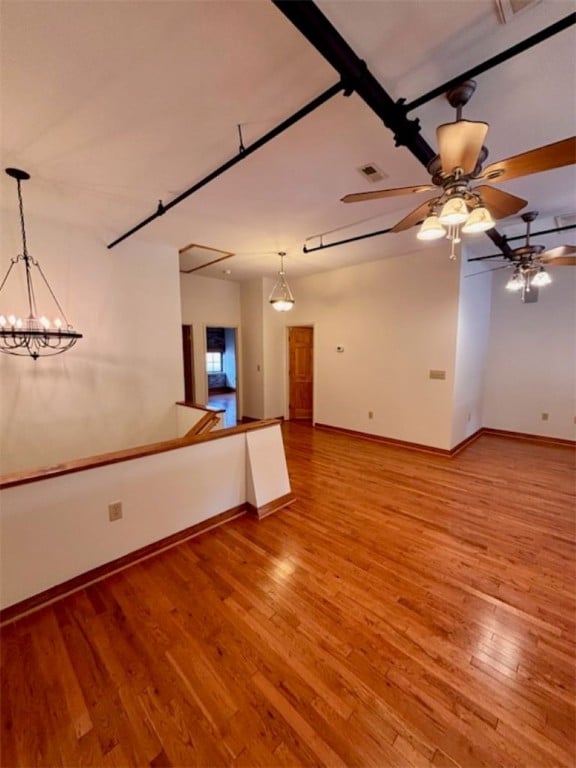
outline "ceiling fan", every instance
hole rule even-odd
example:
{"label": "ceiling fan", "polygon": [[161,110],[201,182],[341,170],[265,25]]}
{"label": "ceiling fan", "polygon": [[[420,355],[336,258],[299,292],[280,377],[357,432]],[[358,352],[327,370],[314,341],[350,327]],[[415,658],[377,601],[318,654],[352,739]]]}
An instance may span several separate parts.
{"label": "ceiling fan", "polygon": [[531,303],[537,301],[538,295],[538,289],[547,285],[552,281],[550,276],[546,270],[544,265],[559,266],[576,266],[576,245],[562,245],[546,250],[544,245],[534,245],[530,243],[531,230],[531,224],[539,214],[535,210],[522,214],[521,218],[526,224],[525,244],[512,250],[507,254],[496,254],[470,258],[469,262],[497,259],[507,263],[490,271],[507,268],[513,268],[513,273],[506,286],[507,290],[521,292],[522,300],[526,303]]}
{"label": "ceiling fan", "polygon": [[459,226],[465,232],[479,232],[494,228],[494,220],[517,214],[528,201],[486,184],[473,187],[474,182],[484,181],[499,182],[576,163],[576,136],[550,144],[491,164],[482,169],[489,152],[483,143],[489,128],[488,123],[462,120],[462,107],[468,103],[476,88],[476,81],[468,80],[449,90],[445,96],[452,107],[456,109],[456,121],[440,125],[436,130],[439,153],[428,166],[432,184],[420,185],[348,194],[341,199],[347,203],[418,193],[435,191],[440,193],[427,200],[398,222],[390,231],[399,232],[423,222],[418,238],[426,240],[447,236],[459,242]]}

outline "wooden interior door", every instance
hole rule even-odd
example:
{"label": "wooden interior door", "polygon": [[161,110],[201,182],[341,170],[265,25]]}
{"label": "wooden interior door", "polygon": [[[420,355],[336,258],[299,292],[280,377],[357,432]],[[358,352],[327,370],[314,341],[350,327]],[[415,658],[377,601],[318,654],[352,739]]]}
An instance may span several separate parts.
{"label": "wooden interior door", "polygon": [[192,325],[182,325],[183,357],[184,379],[185,401],[191,403],[195,403],[194,380],[193,347]]}
{"label": "wooden interior door", "polygon": [[289,327],[289,419],[312,420],[313,412],[313,327]]}

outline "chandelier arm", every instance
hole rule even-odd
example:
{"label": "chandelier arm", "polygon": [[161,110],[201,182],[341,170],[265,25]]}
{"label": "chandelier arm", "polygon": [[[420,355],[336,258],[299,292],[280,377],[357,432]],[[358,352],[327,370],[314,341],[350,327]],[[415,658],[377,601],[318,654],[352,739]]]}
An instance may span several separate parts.
{"label": "chandelier arm", "polygon": [[37,311],[36,302],[33,284],[30,270],[29,257],[26,252],[25,245],[24,248],[24,257],[26,277],[28,301],[29,305],[29,310],[30,316],[37,316]]}
{"label": "chandelier arm", "polygon": [[35,264],[46,286],[56,305],[61,313],[65,323],[67,327],[71,327],[64,311],[47,280],[47,279],[39,263],[37,261]]}
{"label": "chandelier arm", "polygon": [[12,269],[17,262],[19,258],[12,258],[8,269],[1,284],[0,285],[0,293],[5,285],[10,274]]}

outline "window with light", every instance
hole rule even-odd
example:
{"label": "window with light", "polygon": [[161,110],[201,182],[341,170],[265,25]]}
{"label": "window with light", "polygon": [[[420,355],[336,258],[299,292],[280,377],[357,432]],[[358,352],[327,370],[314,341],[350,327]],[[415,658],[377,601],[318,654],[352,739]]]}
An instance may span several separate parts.
{"label": "window with light", "polygon": [[207,352],[206,355],[206,367],[207,373],[219,373],[223,371],[222,358],[222,352]]}

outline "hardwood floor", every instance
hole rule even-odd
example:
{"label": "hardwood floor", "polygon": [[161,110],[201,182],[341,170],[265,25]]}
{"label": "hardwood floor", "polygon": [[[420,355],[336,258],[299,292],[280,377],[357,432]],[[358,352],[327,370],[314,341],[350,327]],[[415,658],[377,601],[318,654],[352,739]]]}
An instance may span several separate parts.
{"label": "hardwood floor", "polygon": [[246,516],[110,577],[4,628],[2,648],[2,766],[363,766],[407,768],[547,767],[575,765],[575,555],[574,452],[568,448],[485,436],[452,460],[319,431],[301,424],[284,425],[290,474],[297,502],[261,523]]}
{"label": "hardwood floor", "polygon": [[237,425],[237,392],[227,393],[209,394],[209,398],[208,405],[212,408],[222,409],[224,412],[222,416],[223,425],[226,429],[228,427],[233,427]]}

